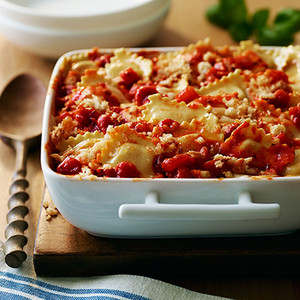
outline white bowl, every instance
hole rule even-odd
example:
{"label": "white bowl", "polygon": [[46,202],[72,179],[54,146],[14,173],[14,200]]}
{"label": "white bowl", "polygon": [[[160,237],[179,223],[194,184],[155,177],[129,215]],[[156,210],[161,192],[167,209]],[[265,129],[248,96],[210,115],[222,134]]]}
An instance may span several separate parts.
{"label": "white bowl", "polygon": [[130,47],[139,46],[154,36],[161,27],[167,15],[170,5],[170,0],[137,0],[124,1],[120,0],[108,1],[93,0],[79,1],[62,0],[58,1],[53,1],[41,0],[43,1],[0,0],[0,31],[2,35],[15,44],[30,52],[43,56],[53,58],[57,58],[63,54],[74,49],[91,48],[95,46],[102,48],[121,47],[119,46]]}
{"label": "white bowl", "polygon": [[[94,235],[114,237],[177,237],[200,236],[276,234],[294,231],[300,228],[299,176],[292,177],[262,178],[198,179],[173,179],[169,178],[153,179],[110,178],[100,177],[92,180],[86,179],[76,179],[72,176],[58,174],[49,167],[49,133],[54,123],[53,113],[55,104],[55,83],[62,73],[66,58],[86,51],[85,50],[68,53],[61,57],[54,68],[50,83],[45,105],[42,136],[41,164],[47,186],[54,203],[62,215],[73,225]],[[150,49],[162,51],[162,49]]]}

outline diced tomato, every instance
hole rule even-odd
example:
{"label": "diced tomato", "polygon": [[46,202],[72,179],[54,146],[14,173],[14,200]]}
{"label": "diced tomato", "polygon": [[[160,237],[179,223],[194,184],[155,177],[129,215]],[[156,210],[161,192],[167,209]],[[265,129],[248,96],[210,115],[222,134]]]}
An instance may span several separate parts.
{"label": "diced tomato", "polygon": [[87,130],[92,132],[98,129],[97,124],[97,120],[99,116],[99,113],[95,110],[91,108],[86,108],[82,106],[80,106],[74,113],[74,119],[79,123],[79,127],[84,130]]}
{"label": "diced tomato", "polygon": [[137,72],[136,72],[131,68],[129,68],[120,72],[120,76],[122,80],[118,83],[123,85],[128,89],[130,89],[134,83],[136,83],[140,78],[140,77]]}
{"label": "diced tomato", "polygon": [[120,114],[123,110],[124,109],[119,106],[112,106],[114,107],[110,107],[110,111],[113,112],[118,113],[116,114]]}
{"label": "diced tomato", "polygon": [[278,89],[274,94],[275,98],[270,99],[266,100],[271,104],[272,104],[277,108],[283,108],[287,107],[290,99],[290,97],[288,93],[282,89]]}
{"label": "diced tomato", "polygon": [[250,57],[248,57],[244,55],[241,55],[230,58],[226,58],[224,61],[224,62],[228,67],[229,68],[236,68],[244,70],[245,69],[252,69],[254,64]]}
{"label": "diced tomato", "polygon": [[241,124],[235,123],[229,123],[222,126],[222,133],[224,134],[224,138],[226,139],[230,137],[231,133]]}
{"label": "diced tomato", "polygon": [[72,86],[73,89],[76,84],[80,79],[81,75],[79,71],[70,70],[67,75],[64,81],[64,84],[68,86]]}
{"label": "diced tomato", "polygon": [[287,83],[289,82],[288,77],[286,73],[282,71],[274,69],[268,69],[267,71],[266,69],[265,75],[270,79],[270,83],[273,84],[277,83],[277,82],[282,80],[283,81]]}
{"label": "diced tomato", "polygon": [[177,93],[176,98],[177,102],[183,102],[188,103],[199,97],[199,95],[192,86],[188,86],[178,94]]}
{"label": "diced tomato", "polygon": [[158,126],[160,130],[160,134],[165,133],[172,133],[177,129],[181,126],[180,125],[177,121],[168,118],[159,122]]}
{"label": "diced tomato", "polygon": [[[232,132],[229,138],[228,137],[220,147],[220,152],[221,154],[235,157],[240,158],[252,157],[257,154],[257,152],[264,148],[263,146],[259,146],[264,136],[263,132],[262,132],[255,126],[251,126],[247,120],[246,120],[233,131]],[[254,142],[247,143],[242,146],[243,142],[244,142],[248,139],[247,135],[251,135],[250,139]]]}
{"label": "diced tomato", "polygon": [[91,50],[88,55],[89,59],[96,62],[98,67],[104,67],[105,65],[106,64],[110,62],[110,58],[114,55],[112,54],[106,54],[100,53],[98,47],[97,49],[96,47]]}
{"label": "diced tomato", "polygon": [[193,176],[193,174],[192,174],[190,169],[185,167],[181,167],[183,168],[179,168],[177,171],[177,174],[174,176],[177,178],[192,178]]}
{"label": "diced tomato", "polygon": [[117,177],[126,178],[134,178],[141,177],[141,175],[140,173],[134,164],[130,162],[126,162],[126,161],[118,164],[115,169],[116,169]]}
{"label": "diced tomato", "polygon": [[73,175],[77,174],[81,171],[82,165],[80,161],[76,159],[71,157],[67,157],[57,166],[57,170],[56,171],[61,174],[68,175]]}
{"label": "diced tomato", "polygon": [[96,170],[96,173],[98,177],[116,177],[117,175],[116,170],[113,168],[100,168]]}
{"label": "diced tomato", "polygon": [[162,163],[161,165],[163,170],[167,172],[169,172],[173,171],[182,167],[190,167],[194,166],[195,162],[196,162],[195,158],[188,154],[184,153],[185,154],[180,154],[173,156],[175,157],[165,159]]}
{"label": "diced tomato", "polygon": [[[115,110],[114,107],[112,107],[110,112],[108,112],[99,116],[96,122],[97,126],[101,132],[106,133],[107,127],[110,125],[117,126],[122,124],[126,122],[126,121],[122,116],[122,115],[113,114],[113,112],[119,110],[116,108]],[[115,116],[117,117],[112,117]]]}
{"label": "diced tomato", "polygon": [[164,152],[160,154],[155,156],[153,160],[153,169],[154,173],[158,174],[162,174],[165,173],[163,169],[162,168],[162,162],[167,158],[173,157],[174,155],[174,153],[172,152]]}
{"label": "diced tomato", "polygon": [[286,144],[290,146],[291,146],[292,142],[292,140],[288,137],[286,133],[281,132],[280,134],[275,137],[280,140],[280,144]]}
{"label": "diced tomato", "polygon": [[243,133],[243,130],[249,126],[249,122],[244,122],[231,132],[231,135],[221,144],[220,149],[220,153],[224,155],[227,155],[237,157],[251,157],[254,153],[252,149],[248,147],[247,149],[240,149],[240,146],[242,143],[246,138]]}
{"label": "diced tomato", "polygon": [[223,100],[229,100],[233,98],[237,97],[237,92],[236,94],[218,95],[199,95],[198,98],[190,102],[188,105],[189,108],[196,109],[200,106],[198,105],[201,104],[204,106],[211,105],[209,106],[216,107],[225,107]]}
{"label": "diced tomato", "polygon": [[294,107],[290,107],[289,110],[289,114],[290,112],[292,122],[300,129],[300,104],[298,104],[298,105]]}
{"label": "diced tomato", "polygon": [[97,95],[101,96],[108,102],[110,107],[119,106],[120,104],[119,100],[116,97],[111,91],[110,89],[101,85],[100,85],[95,88],[97,90],[94,93]]}
{"label": "diced tomato", "polygon": [[[279,175],[287,164],[292,162],[294,159],[294,150],[290,148],[287,144],[275,144],[270,147],[266,148],[263,146],[258,147],[249,145],[241,149],[241,145],[246,138],[247,138],[243,132],[243,129],[247,127],[249,123],[245,122],[238,127],[238,128],[234,130],[229,138],[221,145],[220,150],[221,154],[237,157],[252,157],[253,159],[252,166],[266,172],[271,170],[271,173],[275,175]],[[255,131],[255,140],[258,144],[261,142],[262,136],[259,131]],[[255,126],[251,130],[256,130]]]}
{"label": "diced tomato", "polygon": [[145,85],[137,88],[134,97],[134,101],[138,106],[142,105],[146,102],[148,101],[148,96],[152,95],[157,93],[156,87],[153,85]]}
{"label": "diced tomato", "polygon": [[216,64],[206,72],[205,77],[206,81],[211,82],[213,82],[218,79],[218,80],[225,76],[229,74],[229,73],[228,69],[227,71],[224,64],[220,62]]}
{"label": "diced tomato", "polygon": [[297,139],[293,139],[292,142],[295,147],[300,148],[300,140]]}
{"label": "diced tomato", "polygon": [[90,119],[89,118],[89,111],[83,108],[76,110],[75,116],[74,116],[76,121],[78,122],[80,127],[82,127],[89,124]]}
{"label": "diced tomato", "polygon": [[130,128],[133,128],[135,131],[140,132],[149,132],[149,131],[151,132],[153,128],[153,125],[149,123],[148,123],[144,120],[139,120],[141,121],[134,122],[130,124]]}
{"label": "diced tomato", "polygon": [[218,168],[215,163],[215,160],[209,160],[203,164],[203,169],[210,172],[211,176],[216,178],[221,177],[222,177],[223,173],[223,172],[225,169],[224,165],[220,169],[220,167]]}
{"label": "diced tomato", "polygon": [[111,54],[103,54],[105,55],[101,55],[98,59],[95,60],[97,64],[99,67],[103,67],[108,63],[110,63],[110,60],[112,56]]}
{"label": "diced tomato", "polygon": [[280,175],[284,167],[289,164],[293,162],[295,157],[295,153],[293,149],[289,148],[286,144],[276,144],[267,149],[263,149],[256,154],[256,158],[254,161],[254,166],[258,167],[261,169],[271,170],[272,173],[276,175]]}
{"label": "diced tomato", "polygon": [[228,68],[235,69],[250,70],[257,71],[261,71],[267,68],[268,67],[266,63],[262,60],[262,58],[253,51],[249,50],[248,50],[243,53],[243,54],[230,58],[226,58],[225,57],[224,62]]}
{"label": "diced tomato", "polygon": [[110,116],[106,114],[103,114],[102,116],[101,114],[97,120],[97,123],[98,127],[102,133],[106,133],[106,131],[108,126],[113,124],[113,122]]}
{"label": "diced tomato", "polygon": [[251,70],[255,72],[263,71],[267,68],[267,64],[254,52],[249,50],[240,55],[233,57],[226,57],[221,60],[216,62],[213,66],[205,75],[205,79],[210,82],[212,82],[225,76],[232,72],[236,69],[247,70]]}
{"label": "diced tomato", "polygon": [[215,52],[215,51],[212,46],[208,45],[201,45],[203,46],[198,46],[193,52],[190,60],[190,64],[192,65],[196,65],[200,62],[203,61],[203,57],[205,53],[210,52]]}

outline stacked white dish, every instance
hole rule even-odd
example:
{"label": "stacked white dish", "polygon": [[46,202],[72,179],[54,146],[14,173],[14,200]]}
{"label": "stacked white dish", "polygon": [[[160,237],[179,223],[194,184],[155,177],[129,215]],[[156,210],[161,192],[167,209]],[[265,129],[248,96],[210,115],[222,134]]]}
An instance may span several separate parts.
{"label": "stacked white dish", "polygon": [[57,58],[66,52],[77,49],[90,48],[96,46],[102,48],[121,47],[119,46],[130,47],[139,46],[154,36],[161,27],[167,15],[170,5],[170,0],[114,0],[110,1],[102,0],[87,0],[83,1],[73,0],[42,0],[38,1],[30,0],[0,0],[0,33],[13,43],[20,46],[27,51],[50,58]]}

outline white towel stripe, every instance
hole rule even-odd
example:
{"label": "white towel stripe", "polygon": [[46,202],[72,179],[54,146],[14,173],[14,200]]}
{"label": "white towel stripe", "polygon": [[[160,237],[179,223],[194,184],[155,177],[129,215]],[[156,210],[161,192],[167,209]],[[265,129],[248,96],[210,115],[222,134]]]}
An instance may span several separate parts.
{"label": "white towel stripe", "polygon": [[[37,285],[33,283],[30,283],[4,276],[0,276],[0,278],[9,281],[22,284],[26,284],[32,286],[33,288],[41,290],[50,293],[63,296],[71,296],[75,298],[78,297],[88,297],[103,296],[112,297],[116,298],[120,300],[128,300],[128,298],[122,297],[114,294],[101,292],[97,293],[91,293],[79,294],[63,292],[57,291],[43,287]],[[11,293],[21,293],[23,292],[19,292],[12,289],[5,289]],[[41,299],[39,298],[29,298],[32,299]],[[28,294],[25,295],[28,297]],[[30,296],[32,297],[31,293]],[[3,287],[2,290],[4,290]]]}

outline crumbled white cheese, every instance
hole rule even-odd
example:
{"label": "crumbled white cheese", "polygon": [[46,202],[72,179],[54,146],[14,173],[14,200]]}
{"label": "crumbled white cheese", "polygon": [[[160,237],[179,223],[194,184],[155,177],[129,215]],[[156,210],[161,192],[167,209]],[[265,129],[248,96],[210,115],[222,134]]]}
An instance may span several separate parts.
{"label": "crumbled white cheese", "polygon": [[201,137],[199,137],[196,139],[195,140],[197,143],[202,144],[205,140],[204,141],[203,137],[199,136]]}
{"label": "crumbled white cheese", "polygon": [[111,116],[113,119],[118,118],[118,114],[115,112],[113,112]]}
{"label": "crumbled white cheese", "polygon": [[214,164],[215,164],[216,168],[222,168],[222,167],[224,164],[225,163],[221,160],[216,160]]}
{"label": "crumbled white cheese", "polygon": [[280,134],[281,133],[285,133],[286,131],[286,129],[284,125],[280,124],[278,124],[270,126],[270,133],[274,136],[276,136]]}
{"label": "crumbled white cheese", "polygon": [[89,107],[93,108],[98,111],[101,112],[102,112],[108,109],[109,107],[109,105],[107,101],[97,96],[93,95],[91,95],[91,96],[82,100],[82,103],[84,107]]}
{"label": "crumbled white cheese", "polygon": [[214,60],[214,59],[218,58],[217,54],[213,52],[209,51],[207,51],[203,56],[203,60],[205,61]]}
{"label": "crumbled white cheese", "polygon": [[225,109],[225,115],[231,117],[235,117],[237,113],[236,114],[236,110],[232,107],[228,107],[230,108]]}
{"label": "crumbled white cheese", "polygon": [[209,171],[202,171],[204,170],[200,171],[200,176],[203,178],[209,178],[211,175]]}
{"label": "crumbled white cheese", "polygon": [[106,164],[108,163],[104,164],[103,165],[103,169],[111,169],[112,168],[111,164]]}
{"label": "crumbled white cheese", "polygon": [[210,63],[205,61],[201,61],[203,62],[199,62],[197,67],[198,71],[200,74],[204,74],[207,73],[208,70],[212,67]]}
{"label": "crumbled white cheese", "polygon": [[[106,132],[108,133],[112,132],[114,128],[113,125],[108,125]],[[107,137],[107,134],[104,136]]]}
{"label": "crumbled white cheese", "polygon": [[164,143],[171,143],[175,141],[175,139],[172,134],[167,134],[165,133],[160,137],[160,141]]}

